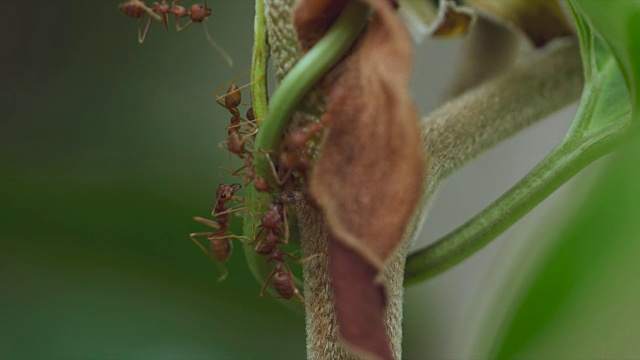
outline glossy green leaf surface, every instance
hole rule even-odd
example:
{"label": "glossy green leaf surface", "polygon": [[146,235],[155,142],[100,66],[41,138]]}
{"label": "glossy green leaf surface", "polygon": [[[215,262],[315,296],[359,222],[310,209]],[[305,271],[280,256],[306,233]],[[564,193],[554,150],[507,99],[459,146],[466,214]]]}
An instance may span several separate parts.
{"label": "glossy green leaf surface", "polygon": [[[593,0],[571,0],[575,7],[584,15],[589,26],[601,35],[621,66],[622,70],[631,92],[636,112],[640,104],[640,93],[637,89],[640,85],[640,1],[636,0],[609,1]],[[636,119],[640,115],[635,115]]]}

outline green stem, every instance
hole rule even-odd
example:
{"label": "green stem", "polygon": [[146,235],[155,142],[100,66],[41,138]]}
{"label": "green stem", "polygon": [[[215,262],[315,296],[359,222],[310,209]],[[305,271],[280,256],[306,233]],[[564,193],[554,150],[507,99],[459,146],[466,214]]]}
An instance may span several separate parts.
{"label": "green stem", "polygon": [[270,178],[269,165],[264,154],[272,153],[277,147],[296,107],[308,93],[338,60],[342,57],[355,41],[367,22],[369,13],[366,5],[356,0],[351,0],[347,4],[339,17],[329,30],[308,53],[300,59],[285,77],[271,99],[269,112],[257,135],[254,147],[254,165],[256,169],[256,173],[266,178]]}
{"label": "green stem", "polygon": [[[595,160],[605,155],[619,146],[628,134],[628,122],[618,122],[596,134],[577,142],[573,138],[569,138],[555,149],[523,179],[500,198],[469,221],[431,245],[410,255],[407,260],[405,271],[405,285],[411,285],[430,278],[443,272],[472,255],[502,233],[536,206],[568,180]],[[586,107],[592,106],[587,102]]]}
{"label": "green stem", "polygon": [[[274,183],[269,162],[265,154],[272,154],[276,149],[295,109],[306,95],[347,51],[355,41],[367,22],[369,13],[367,6],[356,0],[351,0],[345,7],[338,19],[312,49],[299,60],[283,80],[275,92],[267,108],[266,75],[266,65],[267,49],[265,32],[266,26],[263,0],[257,0],[256,5],[255,35],[252,69],[252,81],[256,81],[252,87],[252,98],[256,119],[265,119],[259,123],[259,130],[254,144],[253,157],[255,173]],[[249,210],[244,220],[244,235],[250,238],[255,238],[260,220],[257,214],[262,214],[267,205],[273,201],[273,195],[265,192],[257,192],[254,187],[248,187],[246,197]],[[245,255],[248,264],[253,274],[260,282],[264,283],[274,267],[265,263],[264,257],[259,255],[247,245]],[[297,285],[302,288],[301,283],[296,279]]]}
{"label": "green stem", "polygon": [[256,117],[256,121],[259,126],[268,111],[267,68],[269,51],[266,34],[266,21],[264,11],[264,0],[256,0],[256,13],[254,23],[254,40],[252,57],[251,78],[251,95],[253,111]]}

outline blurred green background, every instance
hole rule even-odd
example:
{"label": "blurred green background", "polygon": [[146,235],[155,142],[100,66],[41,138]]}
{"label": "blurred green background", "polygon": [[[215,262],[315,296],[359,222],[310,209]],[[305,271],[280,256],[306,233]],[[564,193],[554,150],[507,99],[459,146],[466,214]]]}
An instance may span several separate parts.
{"label": "blurred green background", "polygon": [[[217,269],[188,238],[189,232],[206,230],[191,220],[193,215],[206,216],[211,212],[216,184],[228,179],[220,167],[230,168],[227,153],[216,146],[224,137],[229,114],[215,103],[212,91],[249,69],[253,21],[253,0],[211,0],[210,34],[236,59],[232,69],[208,43],[199,23],[180,34],[154,23],[143,46],[137,43],[136,21],[117,12],[117,1],[11,1],[0,2],[0,44],[3,64],[1,145],[0,209],[0,359],[44,359],[133,358],[137,359],[246,358],[276,359],[304,357],[304,318],[270,300],[257,297],[261,286],[249,273],[239,247],[229,263],[230,277],[225,283],[216,283]],[[582,175],[569,187],[545,203],[489,247],[460,266],[407,292],[405,320],[405,355],[407,359],[476,357],[539,358],[640,357],[640,350],[634,344],[640,329],[638,239],[640,232],[640,178],[638,150],[629,152]],[[498,146],[454,175],[444,187],[425,226],[422,242],[433,240],[464,221],[511,186],[563,137],[574,109],[569,109]],[[414,92],[423,113],[438,105],[438,95],[455,70],[450,64],[460,47],[458,41],[432,42],[418,48]]]}
{"label": "blurred green background", "polygon": [[12,1],[1,3],[3,83],[2,150],[0,272],[0,358],[300,358],[304,356],[304,320],[272,300],[258,298],[261,285],[248,272],[239,246],[229,264],[230,278],[217,284],[218,270],[187,237],[190,232],[207,230],[190,219],[195,215],[208,216],[215,200],[215,189],[223,173],[218,167],[230,168],[227,154],[216,145],[223,140],[229,114],[214,102],[213,90],[249,69],[253,24],[253,1],[208,1],[214,11],[207,25],[214,39],[231,53],[236,61],[232,69],[208,43],[200,23],[181,33],[166,31],[160,23],[153,23],[144,44],[138,45],[136,20],[123,16],[117,9],[118,1]]}

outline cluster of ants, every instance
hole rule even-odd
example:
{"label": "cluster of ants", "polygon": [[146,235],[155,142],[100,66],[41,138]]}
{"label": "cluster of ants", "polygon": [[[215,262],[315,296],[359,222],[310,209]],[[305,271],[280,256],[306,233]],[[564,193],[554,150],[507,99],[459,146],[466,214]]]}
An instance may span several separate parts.
{"label": "cluster of ants", "polygon": [[[213,40],[206,27],[206,23],[203,23],[211,14],[212,9],[208,7],[205,0],[205,4],[194,4],[189,9],[178,4],[183,0],[175,0],[169,5],[166,0],[163,0],[159,3],[155,1],[151,7],[147,6],[145,2],[141,0],[126,0],[119,4],[118,8],[124,15],[138,20],[138,40],[141,45],[145,39],[153,19],[163,22],[167,31],[169,31],[169,15],[173,15],[175,19],[175,26],[177,31],[180,32],[184,30],[194,23],[202,23],[204,28],[207,39],[211,45],[225,57],[230,66],[232,65],[232,60],[228,53]],[[142,19],[145,15],[149,16],[146,26],[143,31],[141,24]],[[187,22],[182,25],[180,23],[180,18],[190,18]]]}
{"label": "cluster of ants", "polygon": [[[216,229],[216,231],[191,233],[190,237],[203,251],[215,261],[221,272],[220,282],[229,274],[223,264],[230,256],[232,251],[232,238],[254,245],[254,250],[265,258],[267,263],[275,264],[260,292],[260,296],[264,297],[268,285],[272,284],[279,296],[275,297],[289,300],[294,296],[306,304],[296,285],[290,266],[286,262],[287,258],[296,263],[300,263],[311,258],[298,259],[280,247],[288,243],[289,235],[287,207],[293,200],[293,192],[299,190],[304,184],[311,162],[311,155],[307,149],[308,140],[320,133],[323,127],[322,123],[313,123],[306,128],[301,128],[291,131],[285,138],[273,162],[268,153],[258,154],[267,158],[273,178],[272,183],[256,174],[253,161],[252,149],[257,130],[256,119],[250,106],[246,113],[246,119],[242,117],[238,108],[241,104],[241,89],[232,84],[223,97],[217,97],[217,103],[229,111],[231,115],[230,123],[227,127],[228,137],[220,143],[222,147],[241,159],[243,166],[231,174],[244,178],[244,184],[219,184],[216,193],[216,201],[211,215],[214,220],[197,217],[193,218],[198,222]],[[228,233],[231,213],[248,209],[241,206],[242,200],[235,196],[236,192],[250,184],[259,192],[274,192],[278,194],[273,202],[269,204],[261,215],[259,228],[254,239]],[[195,237],[206,237],[210,247],[208,251]],[[232,199],[240,205],[227,209],[227,203]]]}

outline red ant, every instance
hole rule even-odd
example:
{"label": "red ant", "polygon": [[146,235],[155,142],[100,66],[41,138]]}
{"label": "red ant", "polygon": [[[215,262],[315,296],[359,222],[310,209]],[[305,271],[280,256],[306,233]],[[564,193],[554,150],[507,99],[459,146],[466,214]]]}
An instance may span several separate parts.
{"label": "red ant", "polygon": [[258,191],[271,191],[271,186],[263,177],[256,175],[253,166],[253,159],[250,153],[248,155],[246,145],[252,146],[254,144],[248,139],[256,134],[257,130],[255,123],[256,118],[251,107],[247,110],[246,114],[247,120],[243,120],[238,109],[242,101],[241,88],[235,85],[231,85],[222,97],[216,95],[216,102],[230,112],[232,116],[229,125],[227,126],[228,136],[221,144],[226,144],[226,147],[229,152],[236,155],[242,159],[244,164],[241,168],[231,173],[238,176],[241,170],[246,169],[245,180],[245,187],[252,180],[255,186]]}
{"label": "red ant", "polygon": [[[200,4],[193,4],[188,11],[184,6],[177,5],[183,0],[174,0],[170,7],[166,0],[164,0],[160,3],[154,2],[152,10],[141,0],[127,0],[118,7],[125,15],[138,19],[138,39],[139,43],[143,43],[150,26],[152,18],[163,22],[168,32],[169,27],[168,24],[168,14],[174,15],[176,24],[176,30],[179,32],[184,30],[190,26],[193,22],[202,23],[208,41],[217,51],[221,53],[230,66],[234,65],[230,55],[220,46],[215,42],[209,33],[206,24],[202,22],[211,15],[212,9],[208,7],[205,0],[204,5]],[[150,17],[143,33],[141,33],[140,26],[140,21],[146,12]],[[179,23],[179,18],[189,17],[189,21],[182,27]]]}
{"label": "red ant", "polygon": [[[161,3],[154,2],[154,12],[161,14],[166,28],[168,29],[168,15],[173,13],[176,23],[176,30],[179,32],[184,30],[194,22],[202,23],[211,13],[212,9],[206,6],[206,0],[204,5],[200,4],[193,4],[188,11],[184,6],[176,5],[183,0],[174,0],[170,7],[167,3],[167,0],[162,0]],[[179,26],[179,18],[188,17],[190,18],[189,22],[183,26]]]}
{"label": "red ant", "polygon": [[[231,255],[232,251],[232,238],[249,240],[244,237],[235,235],[224,235],[228,230],[230,223],[230,213],[240,210],[239,208],[231,209],[226,209],[226,203],[233,198],[234,194],[243,187],[238,184],[227,185],[221,183],[216,190],[216,202],[211,216],[217,220],[215,221],[206,219],[199,217],[194,217],[194,220],[200,223],[216,229],[216,231],[208,232],[196,232],[189,235],[192,241],[211,258],[216,261],[221,274],[219,281],[226,279],[228,272],[223,264]],[[195,238],[199,236],[205,236],[210,243],[210,251],[207,251],[203,245]]]}
{"label": "red ant", "polygon": [[246,179],[244,184],[247,185],[250,181],[254,181],[254,186],[258,192],[269,192],[273,189],[267,180],[261,176],[255,174],[255,170],[252,161],[252,157],[248,156],[250,157],[243,158],[244,166],[234,172],[236,174],[243,169],[247,168],[247,173],[244,175]]}
{"label": "red ant", "polygon": [[291,269],[284,259],[289,258],[296,262],[301,262],[292,255],[282,250],[278,247],[275,247],[269,256],[267,262],[275,261],[276,263],[273,269],[264,284],[260,292],[260,297],[267,297],[264,293],[268,285],[272,282],[277,292],[280,296],[275,298],[283,298],[289,300],[295,295],[304,303],[305,302],[296,285],[294,279]]}
{"label": "red ant", "polygon": [[291,176],[292,171],[298,171],[304,178],[311,166],[312,159],[307,150],[307,145],[313,136],[317,136],[321,133],[326,124],[322,122],[314,122],[310,124],[305,128],[299,128],[291,131],[282,144],[278,156],[279,163],[282,168],[287,170],[284,178]]}
{"label": "red ant", "polygon": [[[323,327],[326,327],[326,325],[318,313],[308,305],[295,283],[294,277],[290,267],[286,262],[286,257],[297,263],[301,263],[310,260],[317,256],[315,255],[302,259],[298,259],[276,246],[268,257],[267,262],[275,261],[276,263],[273,269],[267,278],[260,292],[259,296],[265,298],[282,299],[291,300],[295,296],[317,316]],[[279,296],[269,296],[265,295],[265,291],[270,283],[272,283],[274,288]]]}
{"label": "red ant", "polygon": [[[255,248],[256,252],[262,255],[269,255],[278,244],[288,244],[289,234],[288,221],[285,208],[282,204],[276,203],[271,203],[268,207],[262,217],[261,222],[260,229],[256,235],[256,239],[259,239],[266,230],[265,238],[259,241]],[[284,236],[284,240],[280,240],[281,236]]]}
{"label": "red ant", "polygon": [[230,124],[226,128],[229,135],[221,144],[226,144],[229,152],[243,158],[246,151],[245,146],[248,142],[250,146],[253,144],[246,139],[256,134],[257,129],[254,123],[254,119],[252,109],[249,114],[253,119],[248,121],[243,121],[238,108],[241,104],[242,96],[239,86],[233,85],[228,88],[226,94],[222,97],[217,97],[216,102],[221,106],[228,110],[231,114]]}

